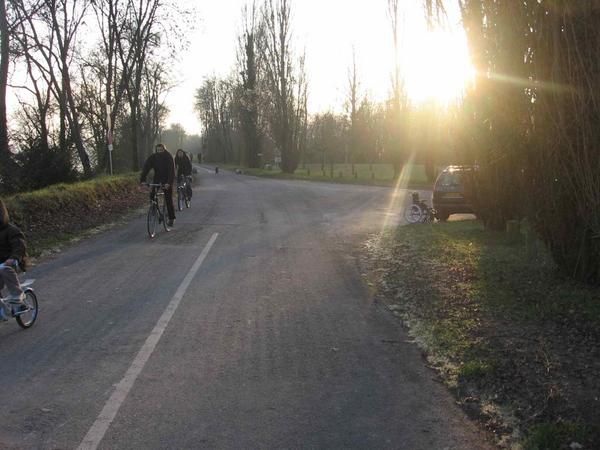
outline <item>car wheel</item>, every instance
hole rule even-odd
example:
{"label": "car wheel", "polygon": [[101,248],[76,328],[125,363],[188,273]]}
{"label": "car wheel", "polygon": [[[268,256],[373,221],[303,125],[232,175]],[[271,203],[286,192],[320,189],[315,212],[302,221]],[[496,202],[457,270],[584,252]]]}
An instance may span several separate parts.
{"label": "car wheel", "polygon": [[439,221],[444,222],[448,220],[450,214],[446,211],[440,210],[442,211],[437,211],[436,217]]}

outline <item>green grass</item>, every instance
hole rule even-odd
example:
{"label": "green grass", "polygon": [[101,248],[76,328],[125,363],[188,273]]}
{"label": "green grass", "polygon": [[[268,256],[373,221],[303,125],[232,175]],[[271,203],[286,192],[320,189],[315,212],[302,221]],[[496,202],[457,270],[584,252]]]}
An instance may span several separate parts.
{"label": "green grass", "polygon": [[90,204],[100,198],[105,198],[119,193],[125,189],[129,189],[138,183],[139,174],[125,174],[127,175],[107,176],[102,176],[90,180],[73,183],[63,183],[54,185],[34,191],[19,193],[6,199],[7,206],[14,210],[30,209],[29,213],[35,208],[39,209],[67,207],[71,206],[73,202]]}
{"label": "green grass", "polygon": [[[335,164],[332,171],[331,165],[326,165],[323,171],[320,164],[308,164],[304,167],[298,168],[294,174],[285,174],[279,168],[267,169],[258,169],[242,168],[243,172],[248,175],[280,179],[287,179],[354,184],[385,186],[393,186],[395,182],[393,168],[390,164],[354,164],[355,171],[353,175],[351,164]],[[423,165],[408,165],[401,177],[403,183],[412,187],[431,187],[432,183],[428,181]],[[232,170],[240,167],[235,165],[224,165],[223,168]]]}
{"label": "green grass", "polygon": [[494,371],[494,365],[490,361],[476,360],[472,360],[464,363],[459,369],[458,375],[461,379],[466,380],[472,380],[484,377]]}
{"label": "green grass", "polygon": [[401,226],[395,232],[383,236],[378,243],[376,273],[383,273],[380,284],[393,311],[398,311],[409,327],[411,335],[423,346],[431,361],[463,404],[465,399],[498,406],[482,409],[481,417],[494,427],[508,411],[520,430],[526,432],[526,448],[530,450],[563,448],[569,437],[587,447],[600,441],[600,429],[592,428],[597,418],[593,405],[583,399],[597,397],[598,391],[592,380],[599,378],[598,367],[591,361],[590,350],[598,345],[597,330],[600,326],[600,289],[575,282],[560,274],[542,245],[537,242],[535,253],[523,233],[513,237],[507,233],[486,231],[478,220]]}
{"label": "green grass", "polygon": [[559,276],[549,256],[543,251],[533,259],[529,257],[524,238],[516,240],[505,233],[485,231],[479,221],[460,221],[430,226],[419,225],[402,227],[397,232],[398,242],[406,242],[414,248],[418,256],[433,261],[443,270],[465,275],[467,282],[461,291],[466,298],[477,303],[470,306],[483,308],[496,314],[506,314],[518,320],[536,320],[555,319],[574,310],[583,315],[585,319],[595,321],[600,325],[600,306],[598,289]]}
{"label": "green grass", "polygon": [[104,176],[77,183],[53,185],[43,189],[22,193],[6,198],[5,202],[11,218],[27,235],[29,255],[35,257],[40,255],[45,251],[51,249],[82,235],[101,224],[114,221],[121,214],[144,201],[147,196],[140,193],[138,186],[139,174],[128,174],[110,177]]}
{"label": "green grass", "polygon": [[546,423],[535,426],[530,432],[523,446],[523,450],[560,450],[565,448],[565,443],[570,443],[575,442],[580,443],[585,441],[589,432],[588,428],[569,422],[562,422],[558,423]]}

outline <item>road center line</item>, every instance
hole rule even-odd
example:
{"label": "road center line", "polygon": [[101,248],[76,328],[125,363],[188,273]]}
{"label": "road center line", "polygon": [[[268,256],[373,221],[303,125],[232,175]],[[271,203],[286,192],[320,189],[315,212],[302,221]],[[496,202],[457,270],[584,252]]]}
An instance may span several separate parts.
{"label": "road center line", "polygon": [[205,259],[217,238],[219,233],[214,233],[180,285],[150,334],[121,381],[117,384],[113,393],[79,446],[77,450],[92,450],[97,448],[132,387],[154,350],[179,305],[189,286]]}

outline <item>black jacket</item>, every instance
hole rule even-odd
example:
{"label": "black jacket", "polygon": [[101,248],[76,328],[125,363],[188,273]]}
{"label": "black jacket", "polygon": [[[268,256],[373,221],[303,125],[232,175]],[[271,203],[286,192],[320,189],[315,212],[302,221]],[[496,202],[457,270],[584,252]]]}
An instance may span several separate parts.
{"label": "black jacket", "polygon": [[154,169],[154,177],[153,182],[155,183],[170,184],[172,187],[175,177],[175,168],[173,158],[168,151],[159,151],[149,156],[145,163],[141,174],[140,181],[145,183],[149,170]]}
{"label": "black jacket", "polygon": [[21,230],[9,222],[8,224],[0,225],[0,262],[4,262],[8,259],[14,259],[18,261],[21,266],[23,266],[26,255],[26,250],[25,237]]}
{"label": "black jacket", "polygon": [[181,175],[188,176],[192,174],[192,166],[191,162],[189,158],[185,153],[181,156],[176,156],[174,161],[177,170],[177,174],[178,178]]}
{"label": "black jacket", "polygon": [[26,245],[24,235],[19,228],[9,222],[9,215],[4,203],[0,200],[0,263],[4,262],[8,259],[13,259],[18,261],[22,270],[26,270],[27,260]]}

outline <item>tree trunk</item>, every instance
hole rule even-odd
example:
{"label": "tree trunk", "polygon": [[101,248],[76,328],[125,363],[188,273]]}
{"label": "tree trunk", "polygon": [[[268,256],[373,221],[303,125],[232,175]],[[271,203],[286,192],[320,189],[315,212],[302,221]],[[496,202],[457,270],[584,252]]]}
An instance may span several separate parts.
{"label": "tree trunk", "polygon": [[135,172],[139,170],[138,149],[138,108],[135,100],[131,105],[131,124],[130,122],[131,130],[131,164],[132,162],[131,169]]}
{"label": "tree trunk", "polygon": [[0,163],[3,171],[6,163],[10,157],[8,142],[8,131],[6,103],[6,96],[8,79],[9,59],[9,34],[6,10],[6,0],[0,0],[0,89]]}
{"label": "tree trunk", "polygon": [[72,90],[68,68],[67,61],[63,60],[63,78],[64,94],[68,102],[70,111],[68,115],[69,124],[71,129],[71,136],[76,148],[84,173],[85,178],[90,178],[93,174],[91,164],[83,143],[80,121]]}

